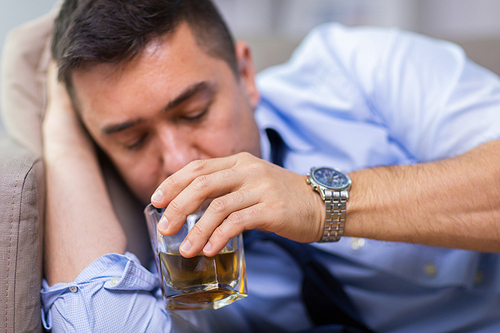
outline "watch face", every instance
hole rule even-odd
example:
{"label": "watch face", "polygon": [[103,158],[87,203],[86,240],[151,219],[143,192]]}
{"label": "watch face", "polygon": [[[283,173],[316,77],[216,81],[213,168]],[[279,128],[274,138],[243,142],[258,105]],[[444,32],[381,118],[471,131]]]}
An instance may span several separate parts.
{"label": "watch face", "polygon": [[341,190],[347,188],[351,185],[351,181],[349,177],[341,172],[337,170],[330,168],[325,167],[321,167],[314,170],[311,176],[313,177],[315,181],[321,185],[330,189],[337,190]]}

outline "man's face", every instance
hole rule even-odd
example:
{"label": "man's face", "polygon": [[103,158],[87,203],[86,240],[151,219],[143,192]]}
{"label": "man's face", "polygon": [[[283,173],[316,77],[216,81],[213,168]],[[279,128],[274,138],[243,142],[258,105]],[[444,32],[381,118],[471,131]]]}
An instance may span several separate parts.
{"label": "man's face", "polygon": [[244,151],[260,156],[259,132],[253,116],[253,111],[259,99],[253,80],[254,73],[247,48],[238,46],[237,51],[242,79],[237,79],[226,62],[209,55],[198,46],[189,26],[183,23],[172,34],[158,42],[153,42],[130,62],[118,66],[105,64],[94,66],[89,70],[80,70],[73,73],[74,85],[83,122],[96,143],[107,153],[129,186],[143,203],[147,203],[155,188],[167,177],[193,160],[227,156]]}

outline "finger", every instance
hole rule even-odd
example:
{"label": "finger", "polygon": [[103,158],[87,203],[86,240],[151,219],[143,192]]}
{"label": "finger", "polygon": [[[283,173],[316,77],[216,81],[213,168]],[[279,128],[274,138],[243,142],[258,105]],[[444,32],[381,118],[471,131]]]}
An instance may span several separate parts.
{"label": "finger", "polygon": [[160,184],[151,197],[151,201],[154,206],[158,208],[162,208],[166,206],[184,189],[198,177],[210,174],[220,170],[232,168],[236,163],[236,159],[233,155],[228,157],[193,161],[175,173],[170,176]]}
{"label": "finger", "polygon": [[220,252],[233,237],[235,237],[246,230],[255,229],[267,230],[268,228],[265,221],[263,211],[263,205],[257,204],[238,211],[232,212],[214,231],[208,241],[203,248],[203,254],[206,256],[213,256]]}
{"label": "finger", "polygon": [[170,235],[176,233],[183,225],[188,215],[193,213],[208,199],[219,197],[238,190],[246,176],[242,173],[237,172],[233,169],[225,169],[206,175],[202,175],[196,178],[170,202],[166,208],[158,227],[160,232],[164,235]]}
{"label": "finger", "polygon": [[[255,192],[250,192],[242,190],[230,193],[226,195],[213,200],[207,210],[199,221],[195,225],[187,236],[180,249],[181,254],[186,257],[190,257],[199,253],[205,248],[209,253],[211,244],[207,244],[208,239],[212,236],[214,230],[224,223],[227,218],[236,212],[240,211],[256,204],[259,199]],[[239,226],[237,230],[243,230],[244,226]],[[235,235],[239,234],[242,231],[238,231]]]}

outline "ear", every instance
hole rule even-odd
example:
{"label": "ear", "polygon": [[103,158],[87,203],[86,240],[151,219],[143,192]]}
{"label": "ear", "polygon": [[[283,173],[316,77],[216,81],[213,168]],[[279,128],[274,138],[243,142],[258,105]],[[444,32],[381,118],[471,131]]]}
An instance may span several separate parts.
{"label": "ear", "polygon": [[260,95],[257,89],[255,82],[255,68],[253,62],[251,51],[248,45],[244,42],[237,42],[235,46],[235,50],[236,54],[240,79],[240,83],[242,86],[252,107],[252,110],[256,108],[260,100]]}

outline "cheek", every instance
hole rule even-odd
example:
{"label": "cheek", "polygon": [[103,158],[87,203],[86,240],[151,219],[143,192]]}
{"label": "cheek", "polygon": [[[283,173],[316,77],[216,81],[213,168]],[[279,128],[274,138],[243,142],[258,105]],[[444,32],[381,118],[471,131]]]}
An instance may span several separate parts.
{"label": "cheek", "polygon": [[157,158],[148,155],[142,156],[132,156],[132,155],[126,158],[116,158],[115,163],[126,184],[143,204],[148,204],[151,196],[156,188],[159,184],[159,179],[161,178],[162,170]]}
{"label": "cheek", "polygon": [[210,144],[217,149],[216,157],[221,157],[236,154],[242,152],[248,152],[260,157],[260,146],[259,131],[254,119],[252,111],[243,107],[242,109],[233,109],[229,116],[225,117],[217,122],[216,130],[212,131],[210,143],[206,142],[205,144]]}
{"label": "cheek", "polygon": [[241,107],[233,112],[234,116],[229,124],[228,133],[230,133],[233,149],[232,153],[247,152],[251,153],[259,157],[260,155],[260,137],[259,130],[255,121],[253,111],[248,104],[248,100],[241,100]]}
{"label": "cheek", "polygon": [[202,158],[208,158],[223,157],[235,154],[235,153],[239,152],[240,142],[239,128],[237,120],[233,118],[220,116],[216,118],[209,124],[205,128],[202,135],[200,135],[197,139],[200,150],[203,154]]}

